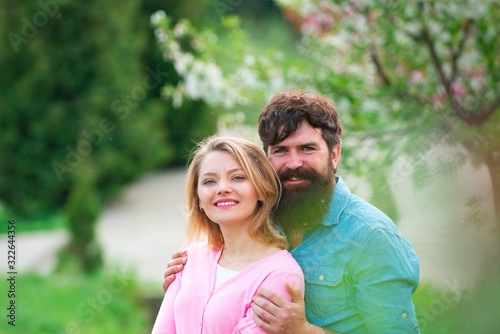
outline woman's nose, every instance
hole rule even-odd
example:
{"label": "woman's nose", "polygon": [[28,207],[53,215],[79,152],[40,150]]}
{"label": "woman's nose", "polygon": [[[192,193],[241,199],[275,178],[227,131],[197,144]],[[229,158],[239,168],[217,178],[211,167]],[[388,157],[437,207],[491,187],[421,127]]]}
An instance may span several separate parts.
{"label": "woman's nose", "polygon": [[226,193],[230,193],[231,192],[231,188],[227,180],[220,180],[218,185],[218,189],[217,190],[218,194]]}

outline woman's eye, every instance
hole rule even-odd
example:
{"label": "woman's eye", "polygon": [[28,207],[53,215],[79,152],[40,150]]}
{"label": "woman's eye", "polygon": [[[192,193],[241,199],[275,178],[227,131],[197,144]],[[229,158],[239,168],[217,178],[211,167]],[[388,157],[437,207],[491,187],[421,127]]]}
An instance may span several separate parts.
{"label": "woman's eye", "polygon": [[211,184],[215,182],[212,180],[206,180],[202,183],[205,185]]}
{"label": "woman's eye", "polygon": [[232,179],[237,180],[242,180],[245,178],[242,176],[238,176],[240,175],[236,176]]}

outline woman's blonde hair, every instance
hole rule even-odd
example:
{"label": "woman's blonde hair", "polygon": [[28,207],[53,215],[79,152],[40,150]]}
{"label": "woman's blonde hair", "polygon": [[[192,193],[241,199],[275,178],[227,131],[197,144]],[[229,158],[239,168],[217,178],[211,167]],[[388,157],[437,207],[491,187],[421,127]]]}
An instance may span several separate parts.
{"label": "woman's blonde hair", "polygon": [[263,199],[258,203],[248,231],[250,236],[267,244],[271,244],[283,249],[287,249],[287,243],[285,237],[276,231],[270,217],[270,210],[278,203],[281,193],[281,186],[278,175],[262,150],[250,142],[242,139],[230,137],[211,137],[198,144],[192,155],[192,159],[187,174],[187,183],[185,197],[185,206],[188,218],[188,243],[200,238],[203,234],[207,236],[209,245],[216,251],[225,243],[219,225],[210,220],[204,212],[199,208],[198,185],[200,167],[205,157],[212,152],[227,152],[239,163],[256,190],[258,198]]}

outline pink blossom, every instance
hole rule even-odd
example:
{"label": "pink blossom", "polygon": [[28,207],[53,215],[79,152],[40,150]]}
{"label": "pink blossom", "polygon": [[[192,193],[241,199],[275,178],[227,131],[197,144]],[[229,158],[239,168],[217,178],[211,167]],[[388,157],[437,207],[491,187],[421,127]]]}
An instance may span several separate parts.
{"label": "pink blossom", "polygon": [[466,73],[468,73],[470,77],[477,79],[482,79],[482,78],[484,75],[483,70],[481,68],[477,68],[475,69],[471,69],[466,71]]}
{"label": "pink blossom", "polygon": [[320,35],[322,32],[322,27],[321,20],[318,13],[314,12],[308,17],[307,17],[305,22],[303,26],[302,27],[302,31],[312,33],[316,35]]}
{"label": "pink blossom", "polygon": [[409,83],[413,85],[415,85],[420,84],[423,80],[424,76],[425,76],[423,71],[421,70],[415,70],[411,72],[409,76]]}
{"label": "pink blossom", "polygon": [[311,33],[315,35],[320,35],[330,30],[332,26],[334,21],[334,17],[331,13],[327,13],[313,12],[306,18],[301,28],[303,33]]}
{"label": "pink blossom", "polygon": [[458,96],[463,97],[468,95],[467,91],[464,89],[459,80],[455,80],[451,85],[451,91],[454,95]]}
{"label": "pink blossom", "polygon": [[334,17],[333,15],[329,13],[326,13],[324,14],[323,23],[326,27],[327,26],[331,27],[332,26],[334,21]]}
{"label": "pink blossom", "polygon": [[352,5],[350,5],[345,8],[345,12],[349,15],[353,15],[356,11],[356,10],[355,6],[351,4]]}
{"label": "pink blossom", "polygon": [[366,19],[364,15],[360,14],[356,14],[355,13],[354,18],[356,22],[357,23],[362,25],[366,24]]}
{"label": "pink blossom", "polygon": [[406,72],[405,71],[404,67],[399,64],[398,64],[395,69],[395,73],[398,75],[402,75]]}
{"label": "pink blossom", "polygon": [[439,105],[442,105],[443,101],[444,103],[445,97],[446,97],[444,92],[440,92],[440,93],[434,95],[433,98],[433,102]]}

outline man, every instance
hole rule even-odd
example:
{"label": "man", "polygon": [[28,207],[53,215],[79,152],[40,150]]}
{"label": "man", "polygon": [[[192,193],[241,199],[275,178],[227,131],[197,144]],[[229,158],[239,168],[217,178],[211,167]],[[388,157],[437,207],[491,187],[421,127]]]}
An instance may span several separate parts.
{"label": "man", "polygon": [[[341,150],[340,142],[342,131],[333,102],[325,97],[310,92],[286,91],[277,94],[260,114],[258,129],[266,154],[279,175],[283,186],[283,194],[279,205],[273,213],[274,218],[288,238],[290,252],[304,271],[306,287],[304,300],[296,287],[286,287],[293,298],[291,303],[272,291],[261,289],[254,298],[252,307],[256,324],[268,333],[420,333],[411,296],[417,287],[419,274],[419,259],[411,246],[388,217],[370,204],[351,194],[341,177],[335,175]],[[165,274],[164,289],[174,278],[172,274],[180,270],[187,260],[181,257],[171,261]]]}

